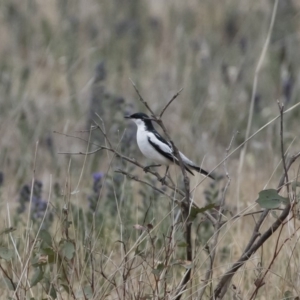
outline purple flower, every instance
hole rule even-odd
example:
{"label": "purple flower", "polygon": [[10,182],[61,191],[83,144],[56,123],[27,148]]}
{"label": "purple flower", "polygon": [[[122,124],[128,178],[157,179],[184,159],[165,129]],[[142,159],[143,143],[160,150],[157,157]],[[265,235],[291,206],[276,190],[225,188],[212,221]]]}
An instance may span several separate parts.
{"label": "purple flower", "polygon": [[105,174],[102,172],[97,172],[92,174],[94,180],[93,184],[92,193],[88,196],[89,204],[90,209],[93,210],[96,208],[102,186],[102,180]]}
{"label": "purple flower", "polygon": [[104,174],[105,173],[99,172],[95,172],[97,173],[93,173],[93,178],[95,182],[98,182],[99,181],[103,178]]}

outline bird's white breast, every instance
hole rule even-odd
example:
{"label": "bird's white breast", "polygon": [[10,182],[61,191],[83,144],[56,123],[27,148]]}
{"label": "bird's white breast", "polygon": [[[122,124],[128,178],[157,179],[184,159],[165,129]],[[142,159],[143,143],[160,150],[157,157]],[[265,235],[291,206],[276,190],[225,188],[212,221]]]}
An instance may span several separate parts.
{"label": "bird's white breast", "polygon": [[159,164],[168,165],[172,163],[169,159],[166,158],[162,155],[150,144],[148,139],[149,135],[153,135],[153,133],[146,131],[144,126],[137,124],[138,125],[137,136],[137,143],[140,149],[144,156],[148,158],[154,162]]}

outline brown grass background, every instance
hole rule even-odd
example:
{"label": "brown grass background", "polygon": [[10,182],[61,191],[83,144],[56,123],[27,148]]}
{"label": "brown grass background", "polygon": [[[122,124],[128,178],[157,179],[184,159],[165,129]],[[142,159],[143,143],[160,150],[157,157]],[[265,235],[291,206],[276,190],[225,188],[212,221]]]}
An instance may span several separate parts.
{"label": "brown grass background", "polygon": [[[5,180],[1,190],[1,206],[4,219],[3,228],[8,226],[6,207],[8,202],[13,217],[21,185],[31,181],[35,164],[34,176],[44,182],[45,198],[50,190],[50,173],[53,183],[59,183],[62,188],[67,180],[69,193],[66,197],[75,205],[87,210],[87,195],[92,183],[91,174],[96,171],[106,171],[110,161],[105,153],[87,157],[64,155],[58,153],[86,151],[87,143],[54,132],[75,135],[88,139],[89,133],[80,131],[88,129],[88,119],[95,111],[102,117],[108,132],[116,145],[126,131],[135,129],[122,117],[126,112],[146,111],[139,101],[129,78],[136,84],[140,93],[157,114],[180,88],[184,88],[180,95],[165,113],[163,120],[177,146],[188,156],[206,169],[211,170],[223,159],[234,132],[239,131],[231,146],[232,150],[244,141],[249,111],[254,72],[268,32],[274,1],[200,0],[173,1],[115,0],[106,1],[88,0],[61,1],[45,0],[2,0],[0,6],[0,167]],[[299,1],[280,1],[269,47],[259,74],[251,134],[278,114],[277,100],[282,101],[287,109],[298,102],[300,53],[299,48]],[[275,188],[282,172],[280,147],[279,122],[275,121],[249,142],[242,174],[238,174],[239,151],[230,157],[227,163],[231,184],[227,194],[226,207],[233,215],[250,208],[260,210],[254,204],[258,194],[263,188]],[[273,267],[256,299],[284,299],[284,291],[290,291],[295,297],[299,293],[299,268],[298,234],[287,243]],[[252,232],[256,220],[250,216],[229,223],[222,232],[215,267],[214,285],[219,276],[242,252]],[[259,260],[267,267],[276,239],[276,233],[235,277],[233,282],[237,289],[228,299],[248,299],[253,288]],[[284,144],[289,153],[299,152],[299,107],[284,116]],[[144,209],[137,191],[142,188],[139,183],[126,181],[127,189],[133,191],[130,204],[133,219],[125,226],[135,235],[132,225],[139,222]],[[102,92],[96,95],[96,105],[92,106],[93,81],[96,66],[101,62],[105,63],[106,77],[99,84]],[[194,281],[200,285],[205,269],[203,245],[199,245],[199,261]],[[105,249],[109,252],[119,234],[119,223],[105,235]],[[124,154],[135,157],[145,165],[146,161],[138,152],[133,138],[125,147]],[[203,194],[210,184],[207,179],[196,189],[195,200],[201,207],[206,204]],[[281,239],[286,240],[298,225],[296,221],[286,226]],[[156,204],[164,216],[168,211],[161,198]],[[193,187],[202,179],[199,175],[191,178]],[[71,192],[77,185],[79,181],[79,193],[72,196]],[[16,237],[22,237],[22,227],[17,226]],[[240,176],[240,194],[237,195],[237,176]],[[224,174],[224,168],[220,165],[215,174]],[[291,178],[295,177],[298,165],[290,173]],[[142,177],[147,175],[137,170],[133,170]],[[109,168],[108,176],[113,176],[113,168]],[[275,220],[270,214],[267,223]],[[38,140],[37,156],[34,151]],[[97,137],[92,135],[92,140],[97,141]],[[196,299],[193,293],[190,299]]]}

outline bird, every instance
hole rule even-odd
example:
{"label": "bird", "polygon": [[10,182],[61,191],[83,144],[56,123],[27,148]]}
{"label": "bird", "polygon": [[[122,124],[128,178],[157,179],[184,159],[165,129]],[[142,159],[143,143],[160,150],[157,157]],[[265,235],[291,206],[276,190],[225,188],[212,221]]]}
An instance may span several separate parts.
{"label": "bird", "polygon": [[[166,169],[165,176],[160,180],[164,185],[168,171],[171,164],[175,164],[179,165],[179,161],[175,155],[174,150],[171,143],[167,141],[162,137],[154,127],[151,120],[147,114],[140,112],[134,114],[123,116],[127,119],[130,119],[136,123],[137,127],[137,143],[140,150],[145,157],[151,160],[157,164],[155,165],[150,165],[144,168],[145,172],[149,171],[150,167],[157,167],[162,165],[166,165]],[[209,177],[212,179],[215,179],[211,174],[198,166],[192,161],[183,154],[184,153],[179,152],[181,158],[185,168],[190,174],[194,175],[193,170],[197,171],[197,172]]]}

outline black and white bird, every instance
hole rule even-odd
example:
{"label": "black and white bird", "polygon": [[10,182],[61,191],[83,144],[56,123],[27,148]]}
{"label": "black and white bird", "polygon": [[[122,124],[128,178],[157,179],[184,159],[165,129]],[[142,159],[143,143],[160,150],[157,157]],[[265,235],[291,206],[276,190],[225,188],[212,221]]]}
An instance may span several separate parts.
{"label": "black and white bird", "polygon": [[[174,151],[172,145],[168,142],[158,133],[154,127],[150,118],[146,114],[142,113],[135,113],[124,118],[132,119],[136,124],[137,126],[137,143],[143,155],[159,165],[152,165],[145,168],[146,170],[150,167],[155,166],[165,165],[167,166],[165,175],[162,181],[164,184],[170,164],[175,164],[179,165],[178,159],[175,156]],[[183,163],[186,170],[193,175],[194,175],[191,169],[211,178],[214,179],[214,177],[204,170],[199,167],[192,161],[186,157],[183,153],[179,152]]]}

